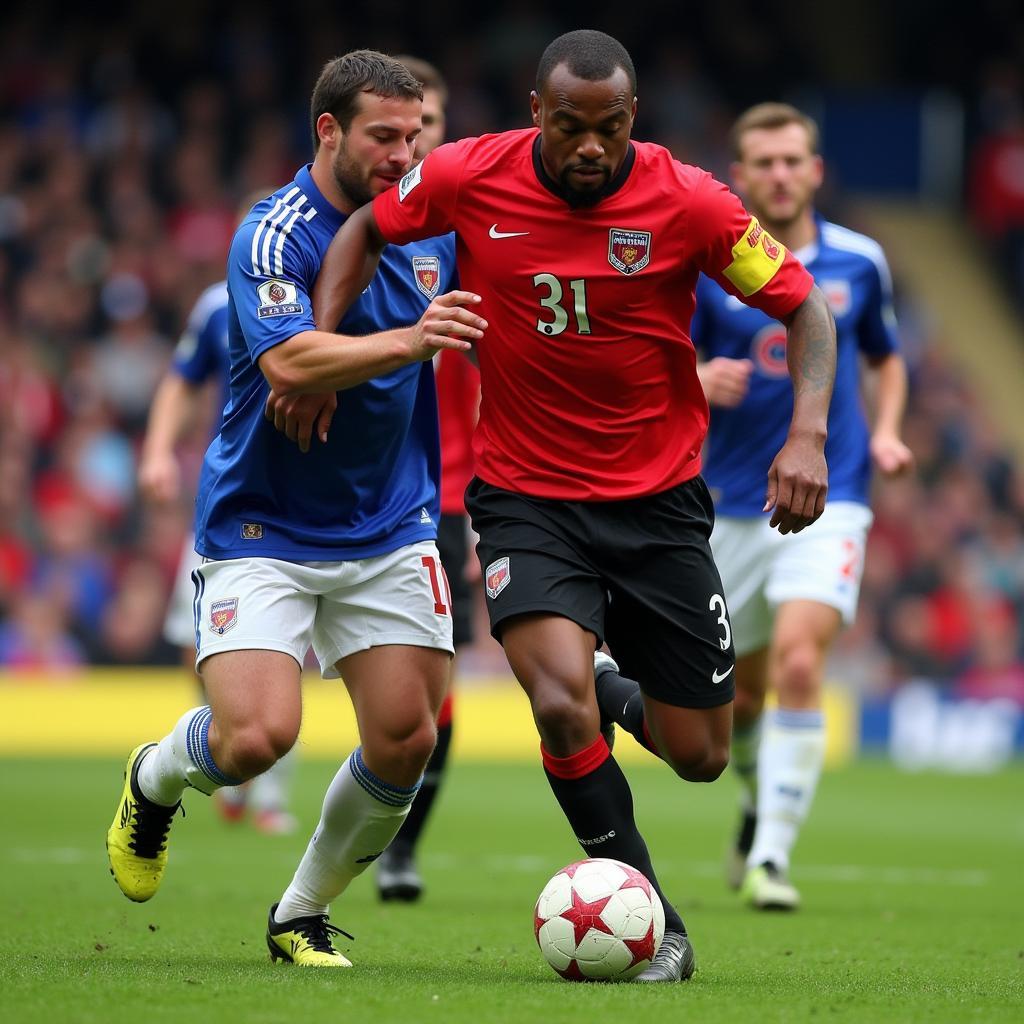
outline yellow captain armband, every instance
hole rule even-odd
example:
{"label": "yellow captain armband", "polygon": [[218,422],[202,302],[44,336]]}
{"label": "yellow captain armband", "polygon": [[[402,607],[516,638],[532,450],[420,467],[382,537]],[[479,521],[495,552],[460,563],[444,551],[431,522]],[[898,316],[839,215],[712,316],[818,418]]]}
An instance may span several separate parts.
{"label": "yellow captain armband", "polygon": [[773,278],[783,263],[786,252],[785,247],[766,232],[756,218],[752,217],[748,228],[732,248],[733,261],[722,272],[745,297],[757,292]]}

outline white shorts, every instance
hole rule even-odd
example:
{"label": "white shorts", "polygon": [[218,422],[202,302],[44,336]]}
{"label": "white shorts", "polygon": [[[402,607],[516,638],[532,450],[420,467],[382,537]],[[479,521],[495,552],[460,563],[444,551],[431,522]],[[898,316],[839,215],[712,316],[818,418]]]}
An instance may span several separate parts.
{"label": "white shorts", "polygon": [[311,645],[325,678],[337,678],[336,662],[349,655],[377,646],[404,645],[435,648],[454,653],[448,588],[434,541],[422,541],[380,556],[350,561],[297,563],[258,557],[203,562],[195,571],[194,629],[197,642],[196,666],[212,654],[235,650],[275,650],[291,655],[301,666]]}
{"label": "white shorts", "polygon": [[163,634],[168,643],[181,648],[195,648],[196,636],[193,605],[195,593],[195,587],[191,575],[193,570],[202,563],[202,558],[194,549],[194,535],[190,533],[184,543],[176,573],[175,584],[168,607],[163,629]]}
{"label": "white shorts", "polygon": [[769,526],[769,517],[718,517],[710,541],[723,583],[738,657],[769,645],[775,610],[784,601],[810,599],[837,609],[848,626],[854,620],[862,576],[867,534],[873,519],[870,509],[854,501],[828,502],[819,520],[799,533],[783,536]]}

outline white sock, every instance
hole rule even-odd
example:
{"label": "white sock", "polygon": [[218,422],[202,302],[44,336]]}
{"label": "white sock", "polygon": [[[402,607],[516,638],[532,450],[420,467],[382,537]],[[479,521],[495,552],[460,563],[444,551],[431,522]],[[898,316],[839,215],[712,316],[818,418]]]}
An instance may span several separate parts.
{"label": "white sock", "polygon": [[248,803],[254,812],[269,811],[284,811],[287,807],[291,780],[295,763],[295,747],[276,762],[270,769],[253,779],[249,790]]}
{"label": "white sock", "polygon": [[330,903],[383,852],[399,829],[419,788],[419,783],[409,788],[397,787],[375,776],[363,762],[361,748],[356,748],[335,776],[327,790],[321,818],[291,883],[286,890],[275,913],[275,921],[282,922],[298,917],[326,914]]}
{"label": "white sock", "polygon": [[757,828],[754,843],[747,860],[748,866],[755,867],[769,861],[782,870],[788,869],[790,854],[800,828],[808,814],[823,765],[825,749],[824,714],[819,710],[797,710],[777,709],[765,715],[765,727],[758,760]]}
{"label": "white sock", "polygon": [[760,715],[754,722],[746,726],[734,726],[731,745],[731,764],[741,783],[743,798],[743,806],[746,811],[754,811],[757,805],[758,781],[757,777],[758,755],[760,746],[762,717]]}
{"label": "white sock", "polygon": [[223,786],[236,785],[239,780],[228,777],[215,764],[209,750],[208,734],[212,713],[208,705],[191,709],[182,716],[170,734],[162,739],[155,749],[146,755],[139,767],[138,779],[143,795],[153,802],[165,806],[173,806],[179,801],[186,787],[190,786],[208,795]]}

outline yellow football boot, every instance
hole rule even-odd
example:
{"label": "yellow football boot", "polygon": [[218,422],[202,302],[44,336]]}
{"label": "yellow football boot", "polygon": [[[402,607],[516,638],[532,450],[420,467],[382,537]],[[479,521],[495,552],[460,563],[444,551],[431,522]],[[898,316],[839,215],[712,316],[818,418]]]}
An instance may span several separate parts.
{"label": "yellow football boot", "polygon": [[337,934],[353,939],[348,933],[330,924],[326,915],[318,915],[295,918],[278,924],[273,917],[278,905],[274,904],[270,909],[266,939],[272,962],[283,961],[305,967],[352,967],[352,963],[333,946],[330,936]]}
{"label": "yellow football boot", "polygon": [[741,888],[741,897],[752,908],[760,910],[795,911],[800,907],[800,894],[790,881],[786,873],[769,862],[752,869],[748,872]]}
{"label": "yellow football boot", "polygon": [[181,803],[169,808],[155,804],[142,795],[138,782],[138,768],[145,755],[156,746],[154,742],[136,747],[129,756],[124,775],[124,786],[117,810],[106,838],[106,844],[111,872],[124,895],[136,902],[148,901],[155,893],[161,882],[167,862],[167,837],[172,820]]}

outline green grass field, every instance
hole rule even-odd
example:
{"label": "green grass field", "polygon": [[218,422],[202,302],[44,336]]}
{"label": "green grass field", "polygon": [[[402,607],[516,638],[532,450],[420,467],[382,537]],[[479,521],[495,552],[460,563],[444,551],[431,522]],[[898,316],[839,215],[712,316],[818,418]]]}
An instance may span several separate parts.
{"label": "green grass field", "polygon": [[700,1022],[899,1021],[1023,1021],[1024,1017],[1024,768],[984,777],[906,775],[870,760],[825,776],[793,871],[806,907],[794,916],[758,916],[739,907],[721,879],[720,855],[733,820],[736,790],[729,778],[707,788],[679,783],[659,764],[630,768],[638,812],[663,883],[682,911],[697,950],[698,973],[684,986],[576,985],[561,981],[542,961],[532,936],[532,903],[549,874],[579,856],[537,766],[455,764],[424,844],[421,861],[430,891],[420,906],[377,906],[367,873],[337,905],[334,920],[358,938],[343,945],[357,966],[352,971],[320,972],[270,965],[263,939],[265,914],[288,880],[318,813],[320,795],[334,767],[322,762],[300,765],[296,788],[303,835],[276,840],[217,821],[205,799],[189,793],[186,819],[175,822],[169,871],[159,895],[143,906],[124,900],[108,873],[102,839],[119,796],[121,764],[107,760],[0,760],[3,927],[0,931],[0,1004],[5,1022],[280,1021],[527,1022],[671,1020]]}

